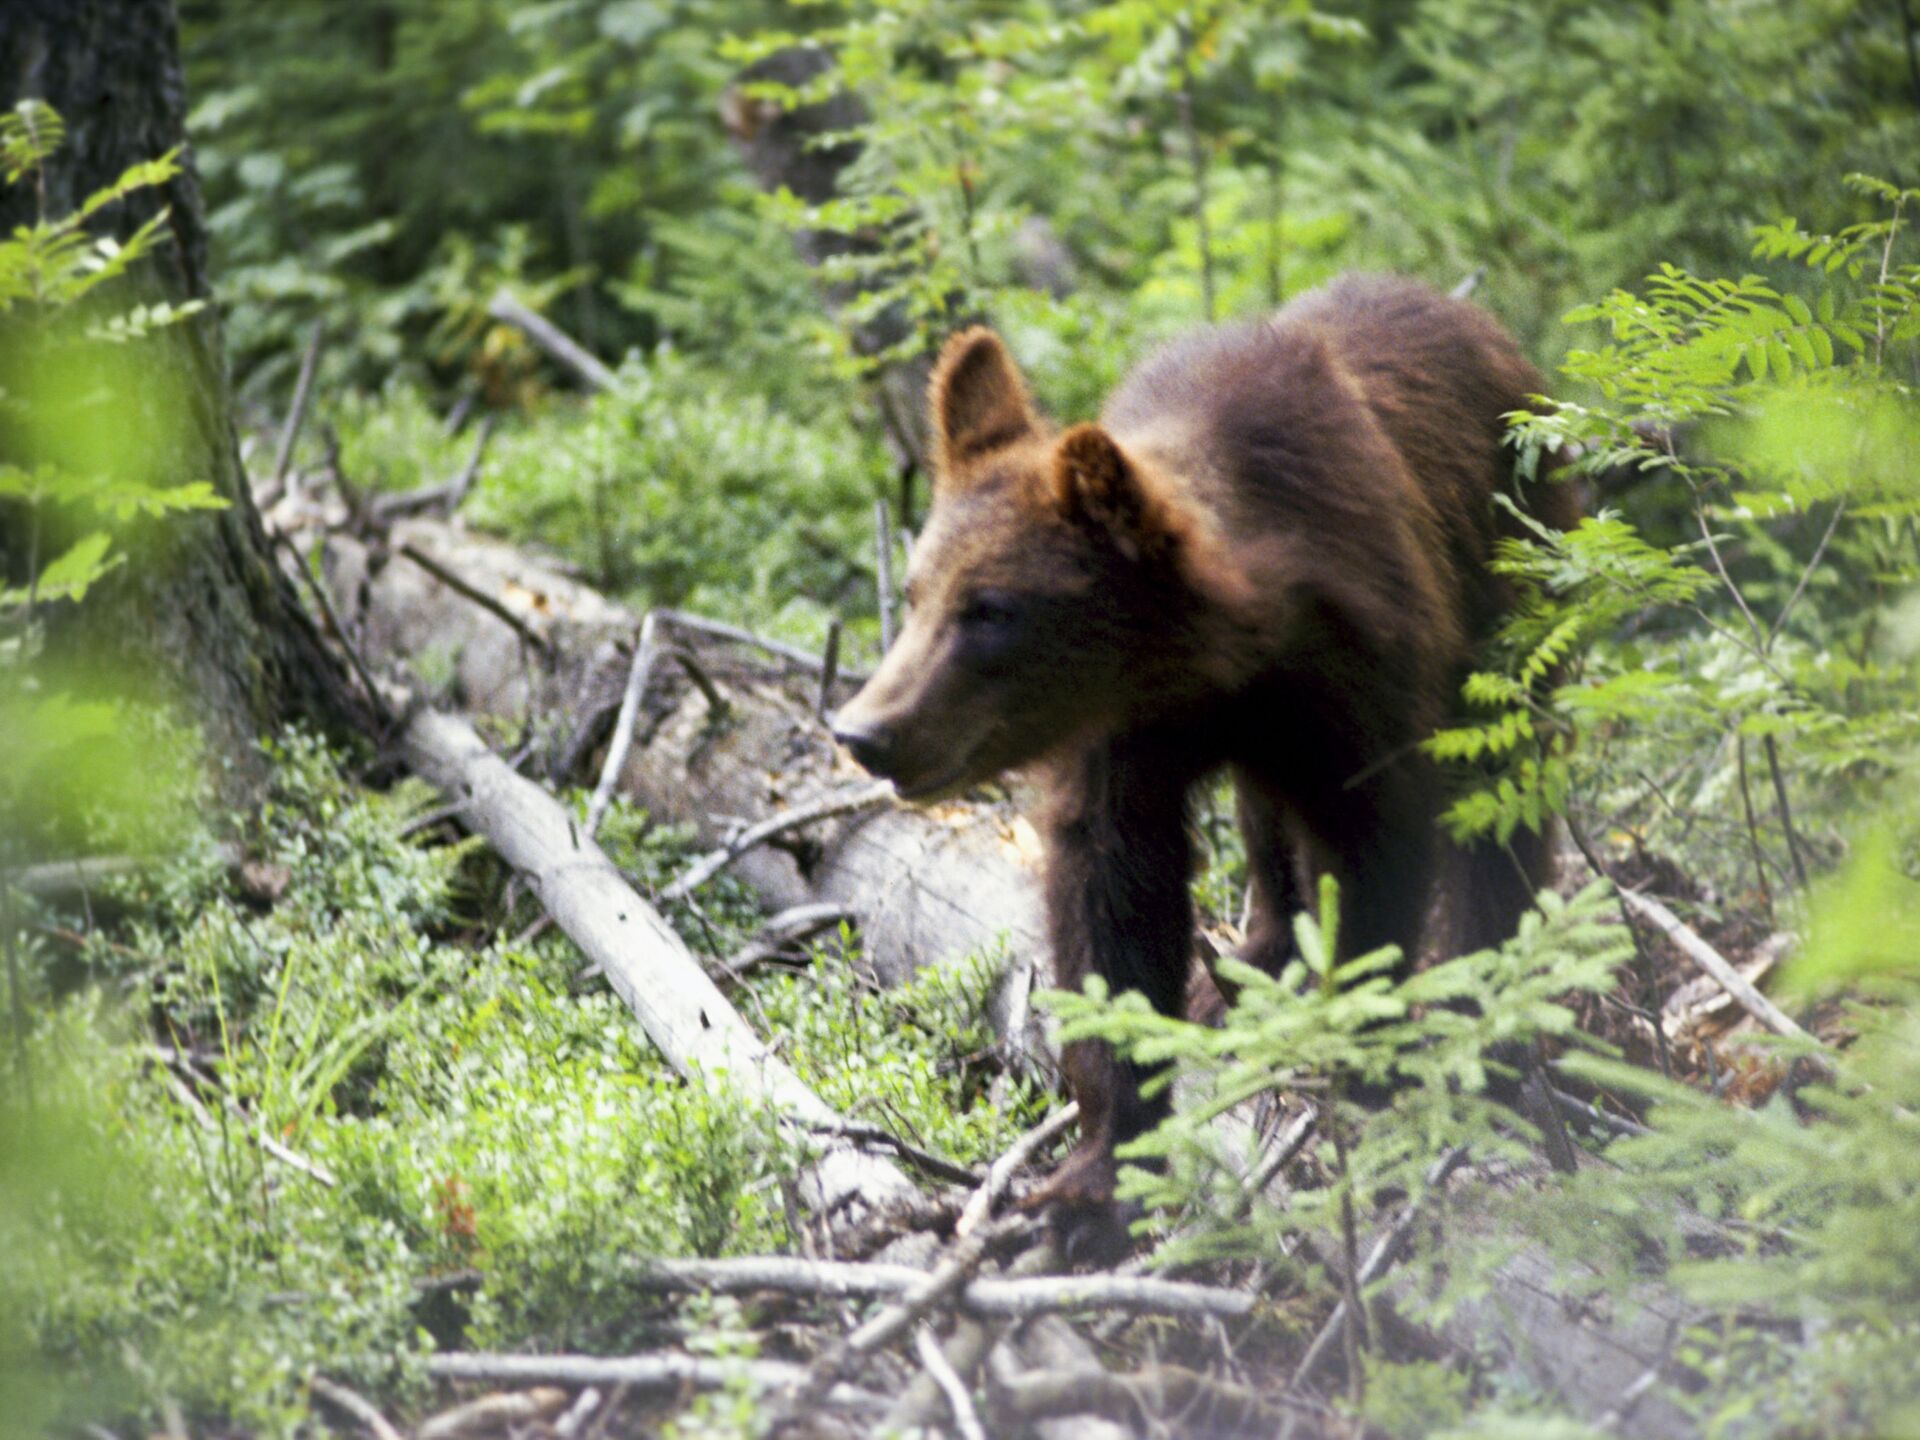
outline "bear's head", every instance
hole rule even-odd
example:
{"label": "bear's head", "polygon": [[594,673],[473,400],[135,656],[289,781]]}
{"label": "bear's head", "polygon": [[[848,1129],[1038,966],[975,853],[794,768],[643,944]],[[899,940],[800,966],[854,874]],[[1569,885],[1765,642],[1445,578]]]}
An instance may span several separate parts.
{"label": "bear's head", "polygon": [[1161,474],[1095,423],[1058,431],[1037,413],[1013,360],[993,332],[975,327],[949,340],[931,378],[930,400],[935,469],[933,503],[907,573],[908,620],[874,676],[834,718],[834,734],[863,765],[913,800],[938,799],[1179,702],[1208,668],[1206,622],[1222,613],[1221,589],[1234,584],[1211,520],[1187,499],[1177,478]]}

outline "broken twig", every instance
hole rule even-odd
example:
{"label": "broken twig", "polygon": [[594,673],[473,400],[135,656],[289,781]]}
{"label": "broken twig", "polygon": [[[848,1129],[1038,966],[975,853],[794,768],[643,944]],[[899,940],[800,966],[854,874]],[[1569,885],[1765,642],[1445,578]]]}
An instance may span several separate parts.
{"label": "broken twig", "polygon": [[659,894],[663,903],[683,899],[750,850],[777,837],[830,818],[874,808],[890,801],[895,794],[891,782],[879,781],[854,790],[828,794],[804,805],[792,807],[749,827],[729,843],[705,854]]}
{"label": "broken twig", "polygon": [[584,833],[590,838],[596,836],[629,754],[638,711],[648,685],[657,653],[658,614],[650,612],[641,622],[627,681],[609,743],[607,756],[587,810]]}
{"label": "broken twig", "polygon": [[916,1351],[923,1365],[947,1399],[954,1421],[954,1427],[963,1440],[986,1440],[986,1434],[965,1384],[949,1362],[931,1328],[923,1325],[915,1334]]}
{"label": "broken twig", "polygon": [[531,627],[508,607],[450,570],[437,560],[410,542],[398,546],[398,552],[415,563],[443,584],[510,626],[522,639],[545,657],[551,654],[550,642]]}
{"label": "broken twig", "polygon": [[1800,1039],[1812,1039],[1806,1031],[1757,990],[1737,969],[1660,901],[1621,886],[1617,891],[1626,907],[1653,924],[1691,960],[1714,979],[1731,997],[1770,1030],[1779,1035]]}
{"label": "broken twig", "polygon": [[379,1440],[402,1440],[400,1433],[375,1406],[349,1387],[315,1374],[309,1381],[309,1389],[314,1394],[361,1423]]}
{"label": "broken twig", "polygon": [[492,298],[488,306],[488,314],[495,319],[520,329],[551,357],[596,389],[611,390],[617,387],[617,377],[613,371],[545,317],[530,309],[503,287]]}
{"label": "broken twig", "polygon": [[1021,1137],[990,1165],[986,1179],[969,1199],[955,1223],[955,1235],[963,1238],[972,1233],[988,1219],[993,1208],[1013,1177],[1037,1153],[1077,1120],[1079,1113],[1077,1102],[1071,1102],[1052,1114]]}

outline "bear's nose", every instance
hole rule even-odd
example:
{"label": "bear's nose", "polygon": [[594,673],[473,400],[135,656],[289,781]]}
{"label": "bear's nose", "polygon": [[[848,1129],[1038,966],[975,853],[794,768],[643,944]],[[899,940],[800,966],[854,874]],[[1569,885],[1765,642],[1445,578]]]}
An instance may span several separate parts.
{"label": "bear's nose", "polygon": [[893,748],[893,735],[884,727],[842,723],[836,716],[832,732],[836,741],[847,749],[862,766],[877,776],[884,778],[888,776],[888,764]]}

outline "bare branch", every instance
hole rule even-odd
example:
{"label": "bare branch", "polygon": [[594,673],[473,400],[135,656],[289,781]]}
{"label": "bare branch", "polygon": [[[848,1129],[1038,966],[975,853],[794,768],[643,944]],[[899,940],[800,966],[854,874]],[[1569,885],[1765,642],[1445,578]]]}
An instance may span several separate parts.
{"label": "bare branch", "polygon": [[1738,970],[1661,902],[1654,898],[1623,887],[1617,890],[1623,903],[1635,913],[1648,920],[1674,943],[1685,955],[1710,976],[1738,1003],[1770,1030],[1779,1035],[1802,1039],[1813,1039],[1806,1031],[1757,990]]}
{"label": "bare branch", "polygon": [[379,1440],[402,1440],[400,1433],[375,1406],[349,1387],[316,1374],[309,1381],[309,1388],[312,1393],[360,1422]]}
{"label": "bare branch", "polygon": [[545,352],[596,390],[614,390],[617,386],[617,377],[613,371],[550,321],[525,305],[503,287],[493,296],[488,306],[488,314],[495,319],[520,329]]}
{"label": "bare branch", "polygon": [[609,806],[629,754],[638,711],[648,685],[657,654],[657,631],[659,620],[657,613],[649,612],[641,622],[627,680],[600,776],[590,800],[585,821],[585,833],[590,838],[595,836]]}
{"label": "bare branch", "polygon": [[505,1429],[551,1418],[566,1408],[568,1396],[565,1390],[549,1386],[539,1386],[525,1391],[486,1395],[453,1407],[422,1422],[416,1433],[415,1440],[449,1440],[471,1432]]}
{"label": "bare branch", "polygon": [[1071,1125],[1077,1122],[1079,1114],[1077,1103],[1070,1102],[1021,1137],[1000,1157],[991,1164],[986,1180],[968,1201],[955,1224],[955,1236],[965,1238],[982,1225],[1016,1173],[1038,1152]]}
{"label": "bare branch", "polygon": [[386,522],[441,507],[449,511],[457,509],[477,481],[487,447],[497,427],[497,417],[489,413],[481,423],[473,448],[465,465],[451,480],[402,492],[374,497],[369,507],[374,520]]}
{"label": "bare branch", "polygon": [[680,901],[754,847],[822,820],[879,807],[895,798],[892,782],[878,781],[852,790],[826,795],[804,805],[792,807],[751,826],[727,844],[705,854],[659,894],[662,902]]}
{"label": "bare branch", "polygon": [[[772,1360],[715,1359],[667,1353],[621,1357],[468,1353],[444,1353],[427,1357],[427,1373],[435,1378],[511,1384],[620,1385],[646,1392],[695,1390],[714,1391],[742,1384],[764,1394],[794,1383],[805,1373],[800,1365]],[[822,1397],[829,1403],[863,1411],[878,1412],[885,1404],[881,1396],[846,1385],[835,1385]]]}
{"label": "bare branch", "polygon": [[922,1363],[946,1397],[953,1416],[955,1428],[963,1440],[986,1440],[986,1434],[965,1384],[948,1361],[931,1329],[923,1325],[915,1334],[916,1351]]}
{"label": "bare branch", "polygon": [[279,438],[267,493],[262,500],[262,508],[268,507],[284,492],[294,449],[307,414],[319,356],[324,338],[324,322],[315,321],[302,359],[290,408]]}
{"label": "bare branch", "polygon": [[894,635],[894,604],[892,574],[892,537],[887,502],[883,497],[874,502],[876,558],[876,584],[881,650],[883,654],[892,647]]}
{"label": "bare branch", "polygon": [[[1384,1274],[1396,1261],[1419,1216],[1421,1205],[1417,1200],[1406,1207],[1398,1221],[1378,1240],[1357,1272],[1351,1276],[1350,1291],[1356,1294]],[[1288,1388],[1296,1391],[1309,1379],[1323,1358],[1346,1331],[1349,1313],[1349,1300],[1341,1299],[1297,1367]],[[1467,1157],[1467,1147],[1458,1146],[1444,1154],[1427,1174],[1426,1193],[1431,1195]]]}
{"label": "bare branch", "polygon": [[495,597],[487,594],[450,570],[410,541],[398,546],[398,552],[408,558],[446,586],[510,626],[521,638],[544,656],[551,655],[551,643]]}
{"label": "bare branch", "polygon": [[881,1314],[861,1328],[880,1337],[861,1341],[858,1353],[868,1353],[904,1333],[908,1326],[948,1298],[961,1310],[986,1317],[1014,1319],[1080,1311],[1112,1311],[1185,1317],[1243,1317],[1254,1311],[1255,1297],[1240,1290],[1149,1277],[1100,1274],[1006,1278],[972,1278],[986,1250],[1001,1235],[990,1229],[985,1244],[954,1245],[947,1260],[932,1272],[901,1264],[810,1260],[788,1257],[744,1257],[710,1260],[648,1259],[632,1279],[640,1290],[670,1293],[745,1294],[769,1290],[822,1299],[890,1298],[920,1307],[906,1322]]}

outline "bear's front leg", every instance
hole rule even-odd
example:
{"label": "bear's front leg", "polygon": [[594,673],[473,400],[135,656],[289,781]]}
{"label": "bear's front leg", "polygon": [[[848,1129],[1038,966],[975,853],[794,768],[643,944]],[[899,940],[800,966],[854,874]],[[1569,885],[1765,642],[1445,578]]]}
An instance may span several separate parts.
{"label": "bear's front leg", "polygon": [[[1100,975],[1114,994],[1137,989],[1163,1014],[1181,1014],[1194,928],[1189,886],[1192,858],[1186,823],[1186,795],[1191,773],[1177,752],[1138,739],[1108,743],[1075,759],[1056,785],[1047,836],[1046,901],[1057,983],[1077,991],[1088,974]],[[1153,1069],[1121,1061],[1103,1041],[1076,1041],[1064,1047],[1063,1069],[1079,1109],[1080,1143],[1027,1204],[1031,1208],[1048,1207],[1069,1236],[1069,1253],[1107,1249],[1125,1237],[1113,1208],[1115,1148],[1153,1127],[1167,1112],[1167,1098],[1145,1099],[1140,1088]]]}

